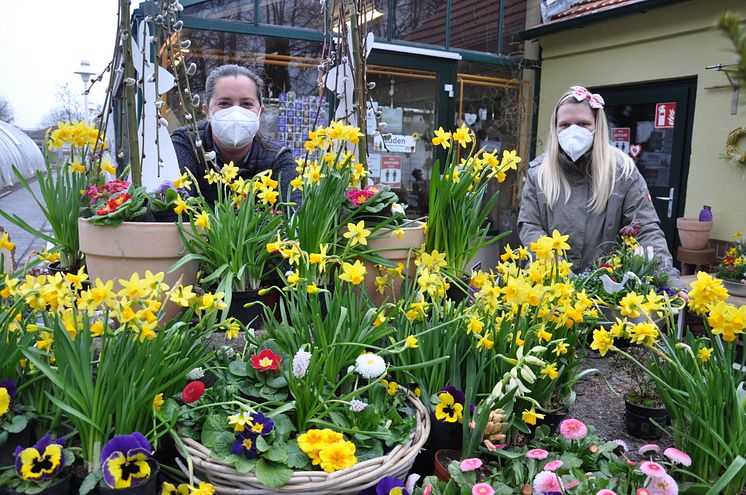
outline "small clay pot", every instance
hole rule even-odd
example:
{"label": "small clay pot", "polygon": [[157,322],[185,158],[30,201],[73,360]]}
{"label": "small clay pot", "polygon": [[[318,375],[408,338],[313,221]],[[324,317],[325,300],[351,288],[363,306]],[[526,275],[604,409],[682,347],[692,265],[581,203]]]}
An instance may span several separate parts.
{"label": "small clay pot", "polygon": [[442,482],[447,482],[452,478],[448,470],[448,465],[454,460],[460,460],[461,456],[460,451],[449,449],[441,449],[435,452],[434,467],[434,473]]}

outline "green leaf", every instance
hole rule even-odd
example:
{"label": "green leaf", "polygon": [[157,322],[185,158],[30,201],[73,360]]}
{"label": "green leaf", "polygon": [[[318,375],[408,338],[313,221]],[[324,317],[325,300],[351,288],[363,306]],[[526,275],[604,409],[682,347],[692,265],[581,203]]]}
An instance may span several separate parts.
{"label": "green leaf", "polygon": [[9,435],[9,433],[8,432],[4,430],[0,430],[0,446],[1,446],[5,445],[8,439]]}
{"label": "green leaf", "polygon": [[501,482],[498,482],[493,485],[493,487],[495,490],[495,495],[511,495],[514,493],[512,488],[507,485],[506,484]]}
{"label": "green leaf", "polygon": [[262,435],[256,438],[256,447],[259,452],[266,452],[269,450],[270,446]]}
{"label": "green leaf", "polygon": [[574,468],[578,468],[582,466],[582,460],[572,453],[566,452],[561,455],[560,459],[563,463],[565,468],[573,469]]}
{"label": "green leaf", "polygon": [[213,441],[213,446],[211,447],[212,451],[216,456],[224,458],[230,456],[232,453],[232,446],[235,441],[235,436],[229,432],[220,432],[210,439]]}
{"label": "green leaf", "polygon": [[229,372],[233,374],[240,377],[245,377],[249,375],[247,368],[247,363],[238,360],[236,361],[232,361],[229,365]]}
{"label": "green leaf", "polygon": [[86,495],[94,489],[101,479],[101,471],[94,471],[96,472],[89,473],[84,479],[80,486],[79,491],[80,495]]}
{"label": "green leaf", "polygon": [[705,495],[716,495],[729,485],[730,482],[743,470],[746,465],[746,459],[739,454],[732,462],[728,468],[719,479]]}
{"label": "green leaf", "polygon": [[288,450],[286,444],[273,444],[270,448],[266,453],[264,457],[269,460],[285,464],[288,458]]}
{"label": "green leaf", "polygon": [[380,441],[375,440],[371,442],[372,445],[368,448],[364,448],[359,449],[356,453],[356,457],[358,458],[358,462],[360,462],[378,457],[380,457],[384,455],[383,447]]}
{"label": "green leaf", "polygon": [[232,455],[225,460],[232,463],[237,471],[243,474],[251,472],[255,468],[257,461],[256,459],[248,459],[244,456],[240,455]]}
{"label": "green leaf", "polygon": [[287,444],[287,455],[288,453],[286,464],[288,467],[299,470],[305,469],[308,466],[310,458],[302,451],[300,449],[295,441]]}
{"label": "green leaf", "polygon": [[203,430],[207,430],[211,431],[220,432],[225,431],[228,424],[227,420],[224,416],[217,414],[213,414],[207,416],[203,425]]}
{"label": "green leaf", "polygon": [[258,460],[255,471],[257,478],[262,484],[270,488],[278,488],[286,484],[293,475],[293,471],[284,465],[263,459]]}
{"label": "green leaf", "polygon": [[10,433],[19,433],[25,429],[28,423],[28,417],[21,415],[17,415],[12,418],[11,423],[6,423],[4,427],[5,430]]}
{"label": "green leaf", "polygon": [[272,418],[275,424],[275,428],[274,430],[279,441],[283,442],[287,441],[291,434],[291,433],[295,431],[295,427],[294,425],[288,416],[284,414],[280,414]]}
{"label": "green leaf", "polygon": [[269,386],[278,389],[285,387],[288,385],[286,378],[282,375],[267,378],[266,383]]}
{"label": "green leaf", "polygon": [[160,413],[163,418],[167,421],[171,422],[177,420],[179,415],[179,404],[173,399],[169,397],[164,403],[161,409]]}

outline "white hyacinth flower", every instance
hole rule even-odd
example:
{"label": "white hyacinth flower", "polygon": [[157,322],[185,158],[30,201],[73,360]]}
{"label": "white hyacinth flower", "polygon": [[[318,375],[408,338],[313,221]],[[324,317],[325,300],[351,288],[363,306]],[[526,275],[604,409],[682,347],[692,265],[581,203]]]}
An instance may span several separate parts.
{"label": "white hyacinth flower", "polygon": [[350,411],[355,412],[361,412],[366,408],[368,404],[362,401],[355,399],[354,399],[350,401],[349,405]]}
{"label": "white hyacinth flower", "polygon": [[303,349],[299,349],[294,356],[292,365],[293,369],[293,374],[295,378],[301,379],[306,375],[312,354],[308,352]]}
{"label": "white hyacinth flower", "polygon": [[186,376],[187,379],[192,381],[201,379],[205,375],[203,370],[201,367],[197,367],[188,372]]}
{"label": "white hyacinth flower", "polygon": [[386,370],[386,363],[382,357],[371,353],[361,354],[356,360],[355,371],[363,377],[370,380],[382,376]]}

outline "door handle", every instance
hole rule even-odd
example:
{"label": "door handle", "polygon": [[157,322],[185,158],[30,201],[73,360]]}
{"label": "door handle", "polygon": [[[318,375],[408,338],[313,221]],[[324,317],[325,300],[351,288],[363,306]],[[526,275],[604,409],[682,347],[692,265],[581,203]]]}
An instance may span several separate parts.
{"label": "door handle", "polygon": [[656,196],[655,199],[666,201],[668,202],[667,214],[668,218],[672,218],[672,211],[674,196],[674,189],[672,186],[669,190],[669,195],[667,196]]}

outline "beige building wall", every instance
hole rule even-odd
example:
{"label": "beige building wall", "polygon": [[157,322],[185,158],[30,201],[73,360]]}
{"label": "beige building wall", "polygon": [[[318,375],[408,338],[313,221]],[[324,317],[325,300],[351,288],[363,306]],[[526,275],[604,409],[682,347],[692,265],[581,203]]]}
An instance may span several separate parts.
{"label": "beige building wall", "polygon": [[746,87],[741,87],[741,96],[736,115],[731,115],[732,90],[724,73],[705,69],[709,65],[734,63],[736,56],[732,43],[715,27],[721,12],[731,9],[746,17],[746,2],[739,0],[691,0],[686,2],[606,21],[541,37],[542,61],[537,153],[542,151],[551,111],[560,95],[571,85],[602,86],[672,79],[696,76],[697,82],[689,173],[685,203],[685,217],[696,216],[703,204],[710,204],[716,221],[710,238],[728,240],[735,230],[746,232],[746,171],[720,159],[728,133],[734,128],[746,125]]}

